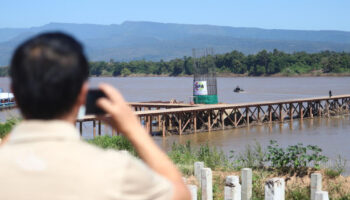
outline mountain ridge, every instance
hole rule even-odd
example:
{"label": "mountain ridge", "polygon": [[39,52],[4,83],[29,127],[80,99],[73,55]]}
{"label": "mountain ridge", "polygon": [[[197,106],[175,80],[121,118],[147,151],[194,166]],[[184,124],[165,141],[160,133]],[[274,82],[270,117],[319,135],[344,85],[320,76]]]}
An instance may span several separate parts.
{"label": "mountain ridge", "polygon": [[328,50],[340,52],[343,51],[350,52],[350,32],[346,31],[324,30],[296,30],[268,29],[249,27],[238,27],[207,25],[181,24],[171,23],[163,23],[143,21],[126,21],[120,24],[112,24],[108,25],[65,23],[54,22],[41,26],[26,28],[0,28],[0,65],[8,65],[10,57],[14,49],[18,44],[36,34],[51,31],[61,31],[71,34],[84,44],[87,54],[92,61],[115,59],[114,60],[126,61],[138,59],[155,60],[167,60],[178,57],[191,56],[191,48],[205,48],[212,47],[216,53],[223,53],[235,50],[241,51],[246,54],[250,54],[255,53],[263,49],[270,50],[277,49],[288,52],[301,51],[305,51],[310,53]]}

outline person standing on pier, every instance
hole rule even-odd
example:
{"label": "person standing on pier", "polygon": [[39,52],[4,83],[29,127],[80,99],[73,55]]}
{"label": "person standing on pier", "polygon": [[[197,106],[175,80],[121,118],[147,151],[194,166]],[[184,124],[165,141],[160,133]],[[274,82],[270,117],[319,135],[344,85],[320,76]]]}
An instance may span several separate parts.
{"label": "person standing on pier", "polygon": [[109,150],[105,151],[89,144],[81,140],[75,126],[76,117],[80,106],[85,104],[88,87],[88,64],[81,45],[73,37],[60,33],[46,33],[35,37],[25,42],[16,49],[12,59],[10,68],[11,86],[18,106],[24,120],[17,125],[10,134],[8,141],[0,149],[0,199],[54,199],[118,199],[125,200],[148,199],[157,200],[164,199],[183,200],[190,199],[190,194],[182,179],[181,174],[167,156],[154,142],[150,136],[143,128],[138,120],[119,92],[111,86],[106,84],[101,84],[100,89],[108,96],[98,100],[98,105],[110,115],[110,124],[124,134],[134,146],[142,161],[133,157],[129,153]]}
{"label": "person standing on pier", "polygon": [[333,97],[332,96],[332,92],[333,91],[329,90],[329,98]]}

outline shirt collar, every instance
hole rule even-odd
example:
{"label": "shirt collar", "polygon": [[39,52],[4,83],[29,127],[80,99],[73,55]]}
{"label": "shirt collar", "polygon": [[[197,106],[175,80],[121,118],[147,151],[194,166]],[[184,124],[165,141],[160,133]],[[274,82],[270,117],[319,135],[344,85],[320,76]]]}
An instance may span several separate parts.
{"label": "shirt collar", "polygon": [[21,122],[11,131],[8,142],[10,143],[23,142],[28,142],[36,140],[79,140],[80,138],[79,133],[75,127],[70,123],[60,120],[25,120]]}

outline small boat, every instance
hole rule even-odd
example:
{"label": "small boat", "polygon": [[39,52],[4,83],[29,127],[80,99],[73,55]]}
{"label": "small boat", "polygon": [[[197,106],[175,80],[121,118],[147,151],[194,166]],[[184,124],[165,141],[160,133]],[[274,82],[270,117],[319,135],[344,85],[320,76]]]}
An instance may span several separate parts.
{"label": "small boat", "polygon": [[3,92],[2,88],[1,90],[0,88],[0,107],[10,107],[15,105],[14,96],[12,93]]}
{"label": "small boat", "polygon": [[237,93],[245,91],[243,89],[238,86],[233,90],[233,91]]}

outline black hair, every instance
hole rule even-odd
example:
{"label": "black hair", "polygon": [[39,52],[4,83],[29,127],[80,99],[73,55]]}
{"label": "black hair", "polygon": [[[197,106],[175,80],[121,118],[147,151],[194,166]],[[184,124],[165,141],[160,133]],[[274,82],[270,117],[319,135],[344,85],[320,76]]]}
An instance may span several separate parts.
{"label": "black hair", "polygon": [[66,34],[58,32],[51,32],[38,35],[21,44],[15,51],[11,61],[10,71],[11,85],[17,104],[24,118],[29,119],[42,119],[46,120],[59,118],[70,112],[77,100],[78,94],[80,93],[83,83],[87,80],[89,72],[87,59],[84,54],[82,45],[72,37]]}

